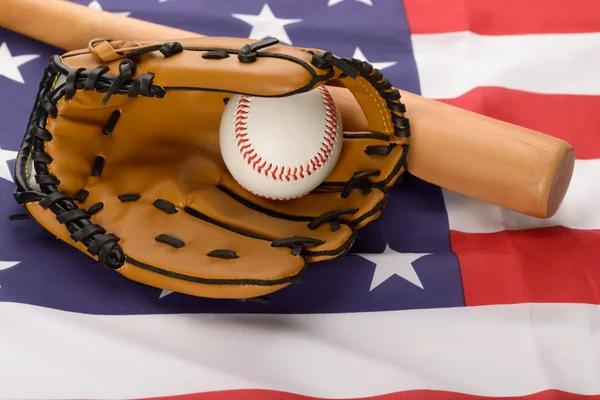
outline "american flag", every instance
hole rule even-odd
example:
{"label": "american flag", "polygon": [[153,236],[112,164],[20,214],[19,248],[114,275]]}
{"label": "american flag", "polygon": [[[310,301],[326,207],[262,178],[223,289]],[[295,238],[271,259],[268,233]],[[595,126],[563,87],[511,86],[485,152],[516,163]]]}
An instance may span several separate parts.
{"label": "american flag", "polygon": [[79,4],[211,36],[276,37],[283,43],[327,49],[340,56],[365,59],[382,71],[396,87],[565,139],[574,146],[577,157],[572,184],[559,212],[549,220],[531,218],[448,191],[410,176],[393,190],[383,217],[361,231],[350,255],[309,268],[303,283],[273,294],[269,304],[205,299],[164,291],[127,280],[60,241],[31,220],[9,221],[7,216],[23,211],[12,198],[14,162],[48,57],[64,51],[0,28],[0,265],[0,399],[133,399],[171,397],[186,399],[457,399],[600,399],[600,77],[600,0],[85,0]]}

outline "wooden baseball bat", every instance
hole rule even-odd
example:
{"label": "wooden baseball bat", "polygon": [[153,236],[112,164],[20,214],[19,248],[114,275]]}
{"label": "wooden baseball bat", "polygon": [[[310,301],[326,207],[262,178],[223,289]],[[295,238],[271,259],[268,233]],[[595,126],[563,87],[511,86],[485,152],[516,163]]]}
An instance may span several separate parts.
{"label": "wooden baseball bat", "polygon": [[[548,218],[555,214],[562,202],[569,186],[574,167],[575,156],[572,148],[567,142],[548,135],[491,118],[400,90],[411,125],[411,145],[408,158],[408,169],[411,174],[429,183],[527,215],[540,218]],[[69,1],[59,0],[0,0],[0,26],[65,50],[86,48],[90,39],[104,37],[115,39],[165,41],[203,35],[92,9]],[[331,86],[331,92],[344,117],[343,123],[346,131],[366,130],[366,120],[355,99],[347,89]],[[313,47],[320,48],[316,42]]]}

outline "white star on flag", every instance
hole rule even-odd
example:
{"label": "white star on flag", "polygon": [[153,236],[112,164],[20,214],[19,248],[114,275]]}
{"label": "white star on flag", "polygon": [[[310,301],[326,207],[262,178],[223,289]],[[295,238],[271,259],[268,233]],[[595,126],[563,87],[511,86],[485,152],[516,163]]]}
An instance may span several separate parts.
{"label": "white star on flag", "polygon": [[[95,0],[94,0],[87,6],[90,8],[98,10],[103,10],[103,9],[99,1]],[[130,12],[114,12],[114,14],[122,16],[127,17],[132,13]]]}
{"label": "white star on flag", "polygon": [[291,40],[288,35],[285,29],[285,26],[291,24],[301,22],[303,19],[285,19],[276,17],[267,3],[265,3],[259,15],[237,14],[232,14],[232,16],[243,21],[252,26],[252,29],[249,35],[249,38],[259,40],[269,37],[274,37],[278,39],[283,43],[292,44]]}
{"label": "white star on flag", "polygon": [[353,58],[368,62],[375,68],[381,70],[382,70],[389,67],[394,65],[398,62],[394,61],[390,62],[370,62],[365,56],[362,51],[359,47],[356,47],[355,52],[354,50]]}
{"label": "white star on flag", "polygon": [[[328,5],[329,6],[331,7],[332,6],[340,3],[346,0],[329,0]],[[354,0],[363,3],[370,6],[373,6],[372,0]]]}
{"label": "white star on flag", "polygon": [[418,287],[425,289],[412,264],[415,261],[425,256],[430,255],[430,253],[401,253],[391,249],[387,243],[383,253],[364,253],[356,254],[376,264],[375,269],[369,292],[376,288],[392,276],[397,275]]}
{"label": "white star on flag", "polygon": [[169,295],[173,293],[173,291],[169,290],[164,290],[164,288],[161,292],[160,296],[159,294],[159,299],[160,299]]}
{"label": "white star on flag", "polygon": [[4,41],[0,46],[0,76],[4,76],[14,81],[21,83],[25,83],[25,82],[19,70],[20,66],[30,61],[39,57],[39,55],[35,54],[22,55],[16,56],[12,56],[7,44]]}
{"label": "white star on flag", "polygon": [[20,261],[0,261],[0,271],[8,269],[20,263]]}
{"label": "white star on flag", "polygon": [[12,174],[8,165],[8,161],[15,159],[18,153],[17,151],[3,150],[0,146],[0,177],[9,181],[13,182]]}
{"label": "white star on flag", "polygon": [[[8,269],[20,263],[20,261],[0,261],[0,271]],[[1,288],[1,284],[0,286]]]}

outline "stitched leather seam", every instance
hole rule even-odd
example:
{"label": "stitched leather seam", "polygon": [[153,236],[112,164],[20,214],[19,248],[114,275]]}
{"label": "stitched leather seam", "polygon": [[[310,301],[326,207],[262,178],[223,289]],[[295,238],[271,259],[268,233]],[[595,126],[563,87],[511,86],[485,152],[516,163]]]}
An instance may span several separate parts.
{"label": "stitched leather seam", "polygon": [[392,130],[391,123],[388,118],[386,118],[387,113],[384,112],[384,108],[387,112],[387,107],[380,106],[383,101],[380,96],[374,96],[372,92],[371,93],[372,86],[366,86],[361,78],[356,79],[358,82],[375,102],[382,118],[387,135],[391,135],[393,131]]}
{"label": "stitched leather seam", "polygon": [[255,170],[259,173],[279,181],[289,181],[302,179],[311,175],[324,165],[332,152],[337,138],[338,121],[334,102],[327,90],[322,85],[317,89],[320,91],[326,115],[326,120],[323,139],[321,144],[320,151],[310,160],[302,164],[294,166],[279,165],[275,165],[265,159],[256,151],[248,137],[247,126],[247,122],[251,101],[251,97],[243,94],[238,101],[236,108],[234,123],[234,130],[235,138],[238,148],[244,159]]}

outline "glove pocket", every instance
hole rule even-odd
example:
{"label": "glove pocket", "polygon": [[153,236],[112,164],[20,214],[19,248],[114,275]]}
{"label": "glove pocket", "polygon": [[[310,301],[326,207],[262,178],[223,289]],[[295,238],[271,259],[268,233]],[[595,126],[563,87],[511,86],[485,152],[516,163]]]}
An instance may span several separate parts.
{"label": "glove pocket", "polygon": [[171,202],[165,198],[157,198],[146,193],[125,193],[115,196],[108,192],[90,189],[90,193],[80,204],[82,208],[88,209],[96,204],[102,204],[102,208],[92,215],[91,220],[119,238],[118,244],[124,253],[124,262],[116,271],[132,280],[163,289],[202,297],[221,298],[251,298],[265,295],[294,283],[299,279],[306,266],[305,260],[289,248],[272,246],[272,240],[228,226],[218,220],[211,218],[189,205]]}

